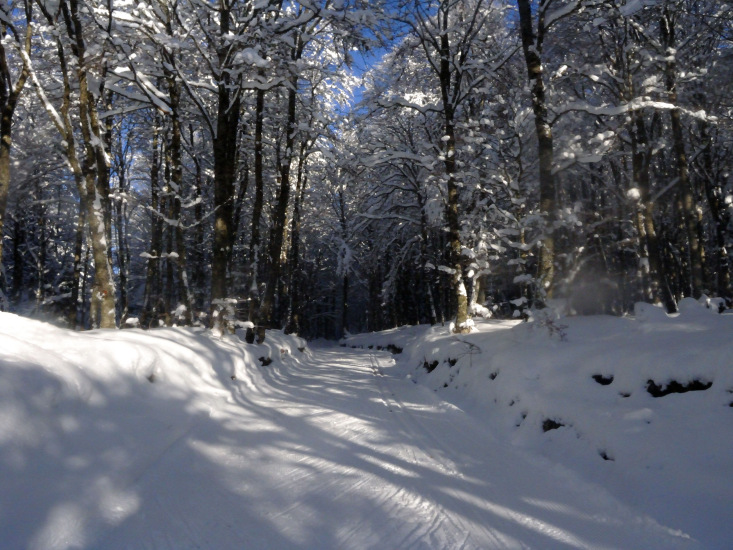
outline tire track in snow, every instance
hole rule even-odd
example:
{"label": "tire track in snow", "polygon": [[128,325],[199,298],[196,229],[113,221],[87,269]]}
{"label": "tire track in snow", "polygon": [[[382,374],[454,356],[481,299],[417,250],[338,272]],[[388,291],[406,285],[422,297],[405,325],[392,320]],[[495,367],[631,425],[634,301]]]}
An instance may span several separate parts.
{"label": "tire track in snow", "polygon": [[391,390],[385,387],[383,370],[376,355],[370,354],[370,366],[377,382],[381,400],[391,413],[399,413],[394,415],[394,419],[400,426],[403,433],[412,441],[416,443],[419,439],[414,436],[419,433],[420,439],[428,442],[435,448],[431,451],[418,444],[414,446],[425,456],[428,462],[434,464],[441,470],[451,476],[463,477],[463,474],[459,471],[455,460],[449,458],[451,451],[440,442],[411,412],[401,399]]}
{"label": "tire track in snow", "polygon": [[[459,471],[455,460],[449,458],[452,453],[414,416],[402,400],[384,383],[385,377],[382,367],[376,354],[370,353],[369,358],[369,366],[376,382],[381,400],[391,414],[390,418],[399,426],[399,430],[411,444],[402,444],[403,450],[411,455],[411,460],[413,464],[421,466],[428,464],[434,465],[444,475],[459,479],[463,478],[463,474]],[[449,512],[436,500],[422,493],[420,497],[430,504],[433,511],[433,516],[426,527],[426,535],[429,540],[434,540],[443,529],[446,523],[450,525],[450,531],[456,535],[463,533],[463,540],[458,546],[455,540],[452,547],[460,548],[471,547],[469,541],[471,537],[470,533],[476,530],[468,528],[461,519],[454,514]],[[424,442],[429,442],[431,449],[426,448]],[[416,454],[416,450],[422,456],[423,460]]]}
{"label": "tire track in snow", "polygon": [[[633,509],[624,507],[600,487],[584,482],[568,471],[551,467],[536,457],[528,456],[513,448],[500,448],[491,434],[461,410],[444,402],[427,389],[385,374],[380,354],[369,353],[369,367],[379,389],[380,399],[410,441],[430,460],[454,479],[440,488],[426,483],[420,493],[438,502],[448,518],[456,518],[455,524],[465,525],[468,536],[460,547],[457,543],[450,548],[614,548],[637,547],[660,548],[696,548],[696,543],[681,533],[659,525],[652,519],[640,516]],[[545,504],[540,508],[532,505],[539,498]]]}
{"label": "tire track in snow", "polygon": [[[535,517],[528,516],[521,512],[508,509],[485,500],[468,489],[468,483],[458,465],[461,459],[412,412],[411,407],[404,402],[393,389],[388,388],[388,380],[376,354],[370,354],[370,367],[376,379],[382,401],[389,410],[399,414],[393,415],[410,441],[414,442],[420,453],[445,473],[455,479],[452,486],[443,488],[444,495],[448,496],[459,506],[452,512],[447,512],[441,504],[440,508],[452,524],[467,534],[460,548],[480,548],[472,540],[493,541],[492,547],[516,546],[522,548],[529,547],[512,538],[507,539],[492,526],[492,517],[502,517],[527,529],[548,535],[549,539],[562,540],[574,548],[584,548],[583,541],[549,523]],[[472,421],[462,415],[455,427],[468,432],[466,423],[473,425]],[[474,437],[470,438],[475,445],[483,439],[480,433],[474,433]],[[448,405],[448,411],[460,412]],[[428,410],[432,407],[426,403],[423,410]],[[456,513],[460,515],[462,519],[456,519]],[[430,450],[426,448],[425,442],[429,444]]]}
{"label": "tire track in snow", "polygon": [[[280,474],[281,479],[271,488],[277,493],[306,494],[315,483],[320,494],[332,494],[337,507],[347,510],[356,502],[369,502],[358,516],[349,515],[349,520],[339,530],[340,547],[364,547],[380,547],[388,540],[391,548],[461,548],[466,546],[470,531],[455,515],[449,513],[430,492],[424,490],[422,476],[435,472],[440,483],[459,474],[451,464],[433,456],[420,445],[424,434],[386,410],[405,410],[403,403],[389,397],[389,392],[371,369],[381,370],[377,360],[367,361],[368,355],[344,356],[325,352],[307,365],[294,365],[287,371],[263,373],[264,377],[277,386],[278,392],[261,392],[256,401],[287,426],[302,426],[296,430],[312,444],[319,437],[310,437],[322,431],[335,439],[338,447],[330,447],[335,441],[326,441],[323,454],[297,457],[301,450],[293,449],[293,459]],[[302,511],[297,501],[268,516],[269,520],[280,521]],[[391,434],[389,441],[375,440],[375,424],[384,433]],[[302,452],[312,452],[317,450],[306,442]],[[349,400],[344,399],[345,391],[334,389],[350,387]],[[303,431],[304,419],[310,427]],[[375,544],[365,542],[374,539]],[[399,436],[392,442],[395,433]]]}

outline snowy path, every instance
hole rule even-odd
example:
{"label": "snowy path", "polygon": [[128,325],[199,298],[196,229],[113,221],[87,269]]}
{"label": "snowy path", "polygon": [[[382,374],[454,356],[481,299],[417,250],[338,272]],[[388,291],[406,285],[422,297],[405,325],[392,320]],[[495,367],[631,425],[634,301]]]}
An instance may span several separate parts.
{"label": "snowy path", "polygon": [[229,549],[406,549],[695,548],[696,544],[619,503],[603,489],[583,482],[569,472],[502,445],[463,411],[440,400],[433,392],[406,379],[389,354],[342,348],[318,348],[296,357],[286,354],[269,367],[253,367],[252,349],[234,340],[220,341],[186,330],[69,333],[6,315],[0,357],[0,544],[2,550],[121,549],[140,550]]}
{"label": "snowy path", "polygon": [[393,361],[388,355],[336,348],[315,350],[308,361],[293,369],[260,369],[262,380],[236,380],[232,393],[211,404],[210,418],[199,420],[159,444],[157,454],[144,463],[128,488],[139,496],[139,511],[113,530],[100,533],[96,548],[298,548],[302,549],[387,548],[690,548],[685,540],[624,508],[598,487],[590,487],[569,474],[529,460],[497,445],[496,441],[459,410],[437,399],[432,392],[390,374]]}

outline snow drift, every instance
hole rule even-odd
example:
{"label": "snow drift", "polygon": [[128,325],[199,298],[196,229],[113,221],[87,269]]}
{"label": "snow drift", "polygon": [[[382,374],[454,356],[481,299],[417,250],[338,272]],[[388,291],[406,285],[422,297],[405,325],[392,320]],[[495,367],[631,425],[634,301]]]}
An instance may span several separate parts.
{"label": "snow drift", "polygon": [[728,517],[733,503],[731,335],[731,317],[713,315],[695,303],[687,303],[674,319],[649,306],[640,306],[637,318],[540,318],[532,323],[485,321],[471,334],[455,338],[443,327],[411,327],[349,338],[345,344],[367,348],[307,346],[303,340],[272,331],[263,345],[246,345],[237,334],[220,338],[200,329],[182,329],[71,332],[9,314],[0,314],[0,536],[2,549],[99,549],[272,548],[282,549],[417,548],[729,548],[733,533]]}
{"label": "snow drift", "polygon": [[690,298],[680,303],[680,313],[672,316],[649,304],[637,304],[635,317],[560,317],[544,312],[530,322],[486,320],[477,323],[477,330],[467,335],[452,335],[443,327],[405,327],[380,333],[358,335],[347,338],[343,345],[400,351],[395,357],[407,376],[478,418],[506,443],[537,453],[609,489],[613,494],[666,525],[674,526],[704,542],[705,548],[733,548],[733,386],[733,315],[721,315]]}

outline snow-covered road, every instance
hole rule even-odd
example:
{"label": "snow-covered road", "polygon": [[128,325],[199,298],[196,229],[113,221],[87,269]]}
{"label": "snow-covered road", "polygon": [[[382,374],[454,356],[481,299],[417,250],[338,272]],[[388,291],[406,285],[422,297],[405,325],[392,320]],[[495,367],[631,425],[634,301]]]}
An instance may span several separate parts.
{"label": "snow-covered road", "polygon": [[618,504],[599,487],[593,487],[545,463],[533,462],[502,446],[461,411],[437,399],[433,393],[393,373],[394,363],[387,354],[335,348],[317,350],[296,369],[260,369],[262,380],[237,380],[230,395],[222,394],[220,403],[212,402],[210,420],[200,420],[160,444],[159,454],[141,470],[132,488],[141,503],[138,512],[99,538],[95,546],[102,548],[275,548],[324,549],[365,548],[394,549],[429,548],[656,548],[691,547],[686,541]]}
{"label": "snow-covered road", "polygon": [[[316,348],[306,352],[272,349],[285,355],[270,366],[254,366],[246,345],[176,329],[157,332],[98,332],[72,335],[26,323],[21,337],[6,336],[4,356],[0,357],[5,407],[0,413],[0,483],[0,547],[7,550],[84,548],[115,549],[408,549],[695,548],[694,542],[621,504],[600,487],[587,484],[568,471],[502,444],[468,415],[405,376],[388,353],[332,347]],[[12,331],[21,320],[13,318],[5,330]]]}

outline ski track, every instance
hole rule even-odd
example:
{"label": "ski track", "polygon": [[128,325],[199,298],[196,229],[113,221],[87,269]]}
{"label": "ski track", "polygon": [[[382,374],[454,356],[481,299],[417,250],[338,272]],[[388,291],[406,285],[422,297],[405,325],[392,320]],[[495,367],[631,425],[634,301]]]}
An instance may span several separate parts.
{"label": "ski track", "polygon": [[[315,350],[310,361],[280,369],[260,369],[265,384],[253,395],[251,391],[235,391],[235,403],[249,410],[253,409],[289,434],[300,434],[285,455],[277,455],[270,466],[277,481],[266,489],[290,497],[289,504],[266,517],[274,527],[293,522],[300,527],[284,529],[290,543],[298,548],[623,548],[643,542],[645,548],[695,547],[647,519],[639,518],[596,487],[589,487],[565,472],[557,472],[547,463],[529,460],[506,449],[498,449],[498,442],[461,411],[439,400],[431,391],[391,375],[395,363],[389,354],[337,348]],[[316,517],[324,512],[332,516],[326,525]]]}
{"label": "ski track", "polygon": [[390,354],[340,348],[317,348],[304,360],[276,368],[260,367],[255,375],[225,381],[232,392],[211,391],[205,408],[191,406],[194,416],[129,463],[127,469],[116,476],[139,503],[136,511],[113,525],[92,513],[85,539],[76,546],[58,541],[33,546],[40,549],[72,548],[180,550],[189,548],[364,549],[647,548],[697,548],[695,543],[622,505],[601,488],[591,486],[556,466],[505,447],[462,411],[440,400],[433,392],[401,377]]}

